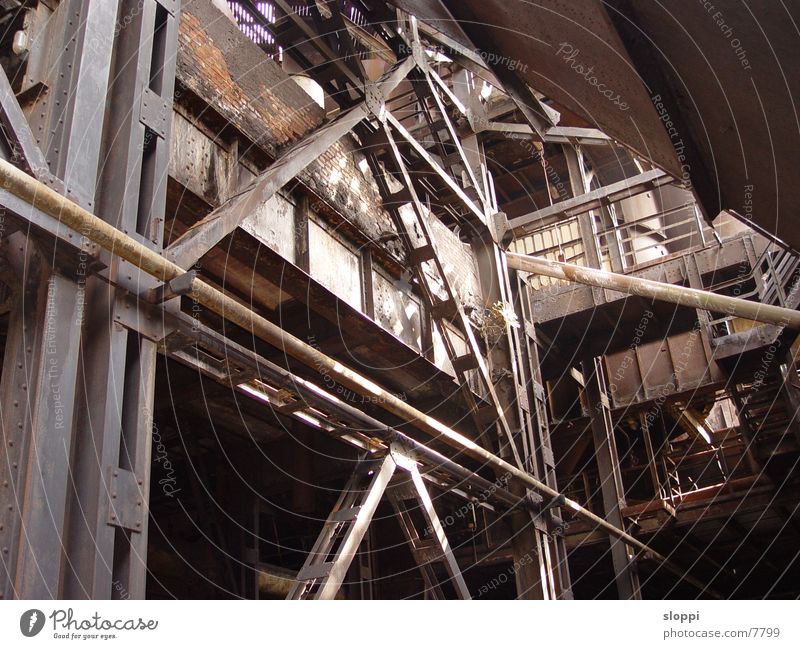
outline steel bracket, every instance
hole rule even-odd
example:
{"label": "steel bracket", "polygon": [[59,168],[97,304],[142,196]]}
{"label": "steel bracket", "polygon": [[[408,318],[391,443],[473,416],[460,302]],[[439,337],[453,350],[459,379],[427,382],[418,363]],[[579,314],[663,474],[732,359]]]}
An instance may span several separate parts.
{"label": "steel bracket", "polygon": [[168,300],[191,293],[192,289],[192,283],[198,276],[197,270],[193,269],[151,290],[147,294],[147,300],[155,304],[160,304]]}
{"label": "steel bracket", "polygon": [[544,500],[542,495],[532,490],[528,489],[526,493],[526,499],[527,503],[536,507],[541,506]]}
{"label": "steel bracket", "polygon": [[147,127],[162,139],[166,138],[168,125],[171,117],[172,109],[171,102],[164,99],[148,88],[144,87],[141,95],[140,116],[140,121]]}
{"label": "steel bracket", "polygon": [[108,468],[109,477],[108,481],[109,491],[108,524],[139,533],[142,531],[144,523],[144,503],[143,482],[133,472],[119,468]]}
{"label": "steel bracket", "polygon": [[174,324],[168,326],[162,310],[155,308],[142,298],[137,296],[123,295],[117,302],[114,309],[114,322],[128,329],[136,331],[146,338],[157,343],[162,341],[177,328]]}
{"label": "steel bracket", "polygon": [[384,112],[385,104],[385,98],[379,86],[374,83],[368,83],[364,85],[364,93],[366,106],[370,113],[380,119]]}
{"label": "steel bracket", "polygon": [[550,534],[550,529],[546,518],[540,514],[536,515],[532,515],[531,517],[534,527],[537,531],[549,536]]}

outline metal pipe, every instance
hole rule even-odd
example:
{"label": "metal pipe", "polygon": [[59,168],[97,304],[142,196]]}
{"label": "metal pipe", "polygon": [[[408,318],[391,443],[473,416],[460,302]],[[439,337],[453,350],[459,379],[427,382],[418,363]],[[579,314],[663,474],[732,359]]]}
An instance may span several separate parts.
{"label": "metal pipe", "polygon": [[335,416],[347,422],[348,429],[380,440],[388,445],[396,441],[409,449],[428,464],[441,469],[481,492],[481,497],[512,508],[521,507],[538,514],[540,508],[527,500],[514,495],[501,486],[502,482],[492,482],[401,431],[387,425],[307,380],[296,375],[249,350],[240,347],[237,343],[226,340],[224,349],[216,346],[217,336],[209,337],[210,330],[193,320],[187,314],[179,313],[173,315],[180,332],[190,338],[204,345],[212,344],[212,351],[216,350],[234,363],[254,369],[260,378],[272,385],[297,393],[308,406]]}
{"label": "metal pipe", "polygon": [[639,296],[655,299],[683,306],[728,314],[752,320],[800,330],[800,311],[717,294],[709,291],[701,290],[555,261],[534,256],[507,253],[508,266],[517,270],[551,277]]}
{"label": "metal pipe", "polygon": [[[217,314],[293,357],[323,375],[330,375],[340,384],[362,395],[376,400],[383,409],[399,417],[411,425],[458,450],[510,476],[527,488],[531,488],[553,500],[554,504],[572,510],[575,514],[643,552],[703,591],[711,592],[703,583],[687,574],[661,554],[623,530],[619,529],[529,474],[483,448],[468,438],[412,406],[365,377],[292,335],[196,276],[191,283],[191,297]],[[0,181],[5,189],[81,234],[111,253],[125,260],[165,283],[188,272],[163,257],[4,160],[0,160]]]}

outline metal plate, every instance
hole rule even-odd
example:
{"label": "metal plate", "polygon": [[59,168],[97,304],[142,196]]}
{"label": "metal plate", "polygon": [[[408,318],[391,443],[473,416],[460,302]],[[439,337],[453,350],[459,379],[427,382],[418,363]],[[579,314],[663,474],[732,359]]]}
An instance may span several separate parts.
{"label": "metal plate", "polygon": [[162,138],[166,138],[167,130],[172,110],[171,101],[165,100],[148,88],[144,88],[141,97],[140,121],[152,131]]}
{"label": "metal plate", "polygon": [[109,493],[108,524],[124,528],[134,532],[141,532],[143,525],[144,499],[143,484],[134,473],[120,468],[109,468]]}

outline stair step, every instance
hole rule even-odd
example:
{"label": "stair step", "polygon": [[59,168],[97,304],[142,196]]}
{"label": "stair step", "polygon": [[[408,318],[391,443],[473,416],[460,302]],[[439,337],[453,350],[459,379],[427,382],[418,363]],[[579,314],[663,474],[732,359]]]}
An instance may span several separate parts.
{"label": "stair step", "polygon": [[345,522],[352,521],[356,519],[361,509],[361,506],[355,506],[342,509],[332,513],[330,517],[332,521],[341,522]]}
{"label": "stair step", "polygon": [[333,562],[324,562],[326,563],[313,564],[302,568],[297,577],[297,581],[306,581],[320,579],[329,576],[334,566]]}
{"label": "stair step", "polygon": [[451,362],[455,371],[460,374],[478,368],[478,362],[476,358],[473,354],[464,354],[464,355],[454,358]]}

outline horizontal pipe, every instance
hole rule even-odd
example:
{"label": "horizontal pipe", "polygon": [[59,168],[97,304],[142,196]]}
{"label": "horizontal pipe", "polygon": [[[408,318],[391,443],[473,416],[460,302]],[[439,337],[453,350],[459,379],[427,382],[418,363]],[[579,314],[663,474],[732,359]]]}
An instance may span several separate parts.
{"label": "horizontal pipe", "polygon": [[508,266],[517,270],[615,291],[659,300],[683,306],[728,314],[752,320],[776,325],[800,331],[800,311],[717,294],[712,292],[685,287],[662,282],[595,269],[537,257],[512,253],[507,253]]}
{"label": "horizontal pipe", "polygon": [[[533,489],[622,541],[640,550],[704,592],[710,592],[703,583],[693,578],[658,552],[623,530],[619,529],[529,474],[483,448],[468,438],[388,392],[372,381],[299,339],[197,277],[192,280],[190,297],[225,319],[239,326],[323,375],[331,376],[338,383],[362,395],[376,400],[383,409],[401,418],[409,424],[473,458],[509,475],[525,487]],[[0,181],[5,189],[58,220],[111,253],[127,261],[152,276],[164,282],[186,274],[186,270],[163,257],[4,160],[0,160]]]}
{"label": "horizontal pipe", "polygon": [[[307,380],[296,375],[249,350],[247,352],[231,341],[226,341],[226,348],[218,351],[235,362],[253,368],[262,379],[275,386],[296,392],[308,406],[333,415],[347,422],[348,429],[380,440],[388,445],[395,442],[404,446],[428,464],[441,469],[480,492],[482,498],[513,508],[522,507],[538,514],[540,508],[504,489],[498,481],[492,482],[401,431],[387,425]],[[181,312],[176,319],[181,332],[200,343],[209,344],[208,329]]]}

